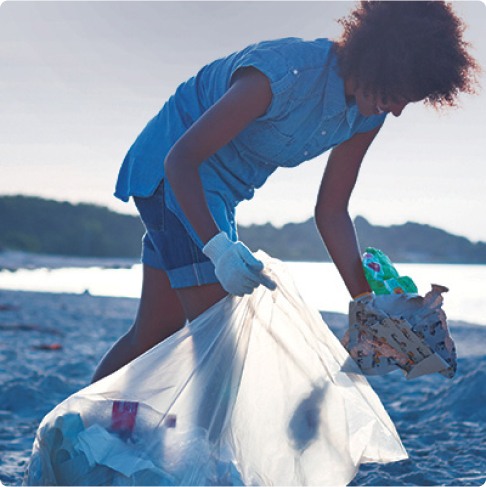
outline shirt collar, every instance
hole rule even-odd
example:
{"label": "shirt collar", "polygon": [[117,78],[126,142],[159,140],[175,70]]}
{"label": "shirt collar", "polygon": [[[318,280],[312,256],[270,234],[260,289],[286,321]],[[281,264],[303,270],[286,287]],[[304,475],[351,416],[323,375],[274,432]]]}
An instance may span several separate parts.
{"label": "shirt collar", "polygon": [[337,61],[337,56],[331,48],[329,63],[328,76],[325,92],[324,100],[325,116],[331,118],[340,114],[345,114],[348,125],[351,125],[359,114],[359,112],[355,101],[347,102],[345,95],[345,87],[343,78],[340,76]]}

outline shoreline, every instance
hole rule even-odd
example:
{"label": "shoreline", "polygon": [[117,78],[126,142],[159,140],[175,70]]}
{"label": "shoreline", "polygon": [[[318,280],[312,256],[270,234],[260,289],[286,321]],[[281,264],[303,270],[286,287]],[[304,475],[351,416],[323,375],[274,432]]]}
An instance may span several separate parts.
{"label": "shoreline", "polygon": [[[29,315],[33,312],[43,320],[48,309],[35,305],[51,301],[60,304],[60,309],[65,309],[77,301],[85,306],[90,302],[95,312],[101,308],[107,311],[110,317],[110,308],[117,309],[124,312],[132,312],[134,317],[138,306],[139,298],[132,297],[92,295],[88,292],[82,293],[68,293],[31,291],[0,289],[0,329],[7,329],[12,325],[5,324],[5,319],[23,310],[27,311]],[[485,333],[484,338],[486,339],[486,325],[463,320],[448,320],[447,323],[456,341],[456,335],[460,334],[459,341],[462,342],[462,336],[466,332],[468,336]],[[334,311],[318,310],[325,322],[334,333],[340,337],[347,330],[347,314]],[[476,340],[473,344],[468,343],[468,349],[463,351],[468,357],[477,349],[481,355],[485,353],[480,342]],[[22,328],[21,320],[16,319],[15,324]],[[40,313],[35,313],[37,309]]]}
{"label": "shoreline", "polygon": [[49,269],[57,269],[69,267],[87,268],[90,267],[111,268],[115,269],[120,268],[130,268],[134,265],[140,263],[138,258],[96,257],[70,256],[47,254],[41,254],[29,253],[18,251],[4,251],[0,253],[0,271],[5,270],[13,272],[23,269],[31,270],[44,268]]}
{"label": "shoreline", "polygon": [[[94,296],[121,297],[139,298],[142,283],[143,269],[138,259],[114,259],[28,254],[21,252],[0,252],[0,290],[59,293],[90,293]],[[416,264],[412,265],[398,264],[401,274],[412,276],[422,295],[429,290],[431,282],[446,284],[451,291],[444,296],[444,309],[450,319],[486,326],[486,303],[480,286],[486,277],[486,266],[467,266]],[[284,262],[290,269],[302,295],[316,308],[320,310],[347,313],[349,296],[333,264],[317,262],[310,263],[298,262]]]}
{"label": "shoreline", "polygon": [[[15,296],[18,296],[20,301],[23,297],[36,296],[57,299],[64,297],[74,298],[79,297],[85,297],[97,300],[117,300],[131,302],[136,306],[139,300],[139,297],[117,296],[93,295],[88,292],[81,293],[69,292],[34,291],[22,290],[4,289],[0,288],[0,313],[3,311],[10,311],[10,305],[7,301],[11,300],[16,301]],[[347,323],[347,314],[335,311],[324,310],[318,309],[319,312],[331,329],[339,330],[345,327]],[[486,330],[486,325],[465,320],[459,319],[446,320],[450,328],[468,328],[482,330]],[[2,322],[0,314],[0,323]]]}

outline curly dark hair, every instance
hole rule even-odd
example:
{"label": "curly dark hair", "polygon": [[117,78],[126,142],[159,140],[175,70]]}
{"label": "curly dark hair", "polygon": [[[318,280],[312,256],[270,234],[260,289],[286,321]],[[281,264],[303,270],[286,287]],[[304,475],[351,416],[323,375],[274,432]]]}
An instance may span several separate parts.
{"label": "curly dark hair", "polygon": [[455,13],[450,4],[440,1],[363,1],[346,17],[338,21],[345,28],[342,36],[335,44],[341,76],[345,79],[350,79],[366,93],[381,97],[386,100],[403,98],[414,101],[423,100],[435,107],[456,105],[457,97],[460,92],[475,93],[480,66],[468,52],[470,44],[463,40],[465,24]]}

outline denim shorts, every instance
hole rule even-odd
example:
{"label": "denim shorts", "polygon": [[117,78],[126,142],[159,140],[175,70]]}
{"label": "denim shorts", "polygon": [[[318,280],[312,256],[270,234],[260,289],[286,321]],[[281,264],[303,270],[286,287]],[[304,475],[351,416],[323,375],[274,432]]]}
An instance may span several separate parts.
{"label": "denim shorts", "polygon": [[187,232],[180,220],[165,206],[164,184],[163,180],[154,194],[148,198],[138,197],[133,197],[134,201],[146,230],[142,243],[142,263],[167,272],[172,288],[176,289],[214,283],[218,282],[214,272],[214,267],[211,261],[202,252]]}

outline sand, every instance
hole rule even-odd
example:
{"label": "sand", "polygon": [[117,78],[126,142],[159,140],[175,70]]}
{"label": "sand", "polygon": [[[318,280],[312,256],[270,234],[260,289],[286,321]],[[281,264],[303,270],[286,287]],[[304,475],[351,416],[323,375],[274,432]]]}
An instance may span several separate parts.
{"label": "sand", "polygon": [[[69,395],[87,385],[98,362],[109,346],[130,327],[137,308],[137,300],[128,298],[113,298],[78,295],[0,291],[0,378],[2,386],[0,392],[0,481],[7,485],[20,485],[38,424],[45,414]],[[409,460],[387,465],[368,464],[362,467],[352,485],[482,485],[486,478],[486,392],[484,386],[486,382],[486,327],[460,322],[451,322],[450,327],[458,349],[459,367],[455,379],[448,380],[437,374],[407,382],[399,372],[370,380],[396,425],[410,456]],[[333,332],[340,337],[346,328],[346,316],[335,313],[322,313]]]}

